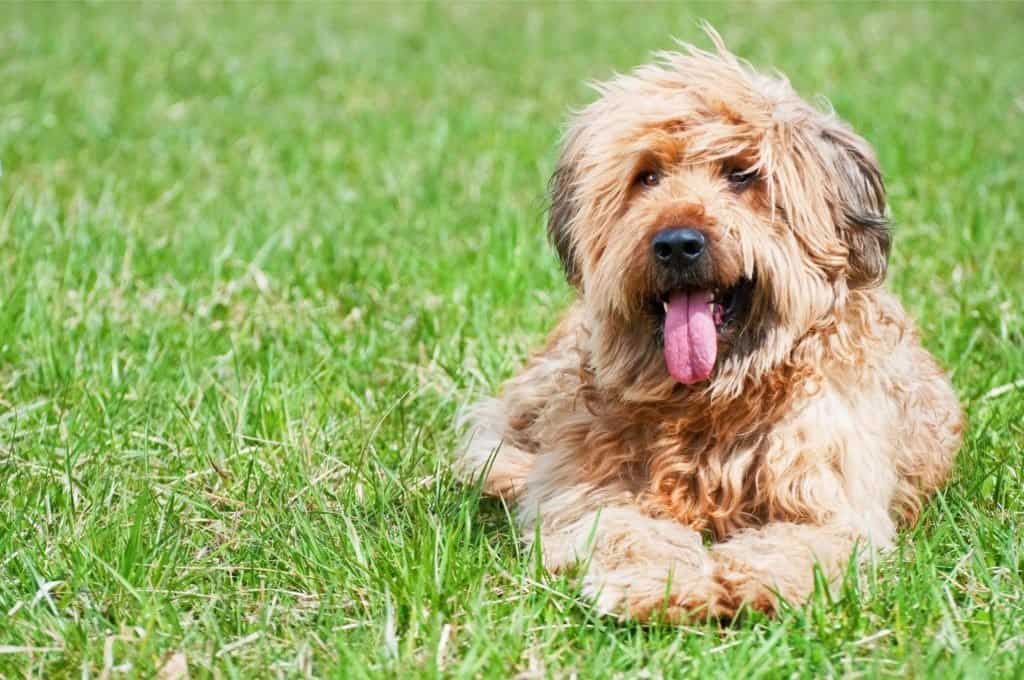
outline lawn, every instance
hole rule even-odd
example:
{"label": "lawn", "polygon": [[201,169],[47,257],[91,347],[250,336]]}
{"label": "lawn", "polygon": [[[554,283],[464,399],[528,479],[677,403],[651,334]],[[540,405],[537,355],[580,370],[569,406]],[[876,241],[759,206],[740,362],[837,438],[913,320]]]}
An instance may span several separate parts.
{"label": "lawn", "polygon": [[[784,677],[792,674],[1007,677],[1024,675],[1024,382],[1024,322],[1024,74],[1022,5],[488,5],[25,5],[0,6],[0,632],[0,676],[148,677],[186,661],[192,676],[638,676]],[[636,626],[596,617],[570,580],[546,577],[518,543],[504,507],[456,484],[448,469],[455,409],[510,376],[571,297],[544,234],[545,187],[565,113],[591,99],[586,82],[630,68],[679,38],[706,44],[696,22],[711,20],[734,49],[757,64],[778,67],[807,95],[822,94],[876,146],[888,180],[896,237],[889,281],[919,322],[925,343],[950,371],[971,423],[953,480],[889,558],[841,593],[769,620],[751,615],[731,625]]]}

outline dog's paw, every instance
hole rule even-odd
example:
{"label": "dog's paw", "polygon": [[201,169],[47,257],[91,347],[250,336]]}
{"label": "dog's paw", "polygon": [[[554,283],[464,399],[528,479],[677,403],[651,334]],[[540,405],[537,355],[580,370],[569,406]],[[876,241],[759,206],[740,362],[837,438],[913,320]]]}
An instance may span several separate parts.
{"label": "dog's paw", "polygon": [[793,562],[794,566],[788,569],[780,567],[773,570],[757,569],[753,565],[730,556],[713,553],[714,569],[714,579],[720,586],[723,593],[723,606],[734,613],[742,609],[757,611],[769,616],[776,616],[785,603],[798,606],[806,602],[815,589],[814,564],[810,558],[804,563]]}
{"label": "dog's paw", "polygon": [[778,612],[780,601],[780,594],[775,588],[771,587],[763,580],[741,565],[733,563],[717,563],[715,571],[715,580],[722,594],[720,602],[723,615],[731,617],[742,608],[758,611],[772,617]]}
{"label": "dog's paw", "polygon": [[725,592],[708,569],[680,563],[669,566],[638,563],[634,565],[623,565],[610,569],[604,569],[597,565],[591,565],[582,580],[582,594],[591,601],[601,614],[614,616],[623,620],[641,621],[660,620],[675,622],[718,617],[726,601]]}

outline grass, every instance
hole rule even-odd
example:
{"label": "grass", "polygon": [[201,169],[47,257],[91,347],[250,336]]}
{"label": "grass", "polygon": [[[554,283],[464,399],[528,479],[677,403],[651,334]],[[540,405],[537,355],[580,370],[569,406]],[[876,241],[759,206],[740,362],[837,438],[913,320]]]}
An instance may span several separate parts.
{"label": "grass", "polygon": [[[193,676],[569,676],[704,675],[716,677],[855,675],[1010,677],[1024,675],[1024,389],[996,389],[1024,378],[1024,192],[1024,100],[1020,5],[592,5],[6,5],[0,8],[0,614],[0,676],[151,676],[168,662],[186,660]],[[520,549],[504,508],[456,484],[446,468],[456,407],[509,377],[570,297],[543,234],[544,186],[565,112],[591,98],[584,83],[630,67],[678,37],[703,43],[695,23],[710,19],[740,54],[788,73],[802,93],[823,95],[879,148],[897,225],[890,283],[919,320],[925,343],[949,369],[972,423],[952,483],[865,583],[770,620],[751,616],[731,626],[641,627],[594,617],[570,580],[546,578]]]}

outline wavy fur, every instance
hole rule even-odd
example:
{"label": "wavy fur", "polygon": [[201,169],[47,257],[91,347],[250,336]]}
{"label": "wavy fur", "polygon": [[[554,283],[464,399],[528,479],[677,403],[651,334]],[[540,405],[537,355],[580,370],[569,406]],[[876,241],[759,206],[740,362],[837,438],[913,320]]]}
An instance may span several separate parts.
{"label": "wavy fur", "polygon": [[[571,121],[553,182],[549,232],[578,297],[544,347],[500,393],[468,412],[468,440],[458,458],[458,468],[467,479],[483,475],[485,490],[515,502],[528,542],[540,535],[545,563],[553,572],[584,562],[583,588],[603,611],[645,620],[658,612],[673,619],[734,615],[743,605],[774,612],[779,596],[800,603],[813,589],[813,565],[819,563],[830,582],[839,579],[851,554],[889,547],[899,524],[914,522],[924,499],[946,480],[961,440],[962,412],[946,377],[919,343],[913,324],[894,297],[882,289],[890,241],[882,177],[870,145],[831,112],[804,102],[783,77],[763,75],[731,54],[710,28],[714,53],[693,48],[659,54],[655,62],[596,86],[599,98]],[[670,378],[646,303],[656,288],[648,246],[654,233],[675,224],[697,225],[708,236],[716,281],[725,286],[746,279],[755,283],[743,325],[721,339],[716,369],[706,383],[683,387]],[[742,193],[729,188],[722,174],[735,165],[757,173],[756,185]],[[653,167],[664,177],[656,189],[640,190],[632,178]]]}

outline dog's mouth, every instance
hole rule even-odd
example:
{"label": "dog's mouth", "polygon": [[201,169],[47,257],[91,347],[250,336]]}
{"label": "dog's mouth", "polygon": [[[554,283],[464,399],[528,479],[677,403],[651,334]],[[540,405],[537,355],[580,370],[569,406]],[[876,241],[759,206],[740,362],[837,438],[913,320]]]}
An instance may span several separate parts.
{"label": "dog's mouth", "polygon": [[727,288],[683,288],[666,291],[652,300],[652,306],[661,322],[661,335],[666,366],[670,374],[679,382],[688,385],[706,380],[713,371],[718,353],[719,340],[737,326],[742,310],[748,306],[753,288],[753,280],[742,279],[737,283]]}

